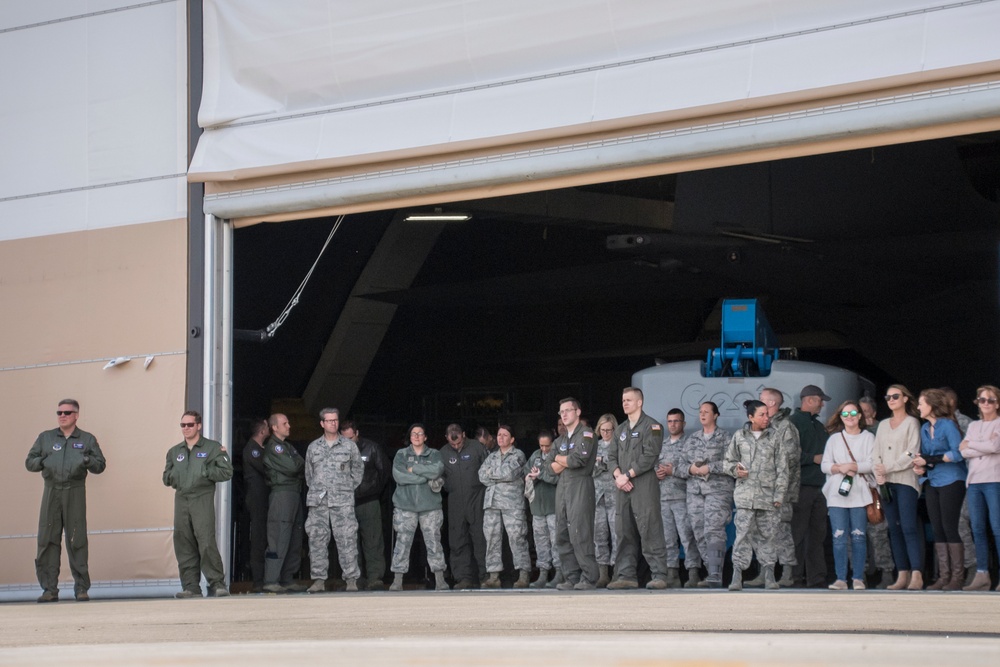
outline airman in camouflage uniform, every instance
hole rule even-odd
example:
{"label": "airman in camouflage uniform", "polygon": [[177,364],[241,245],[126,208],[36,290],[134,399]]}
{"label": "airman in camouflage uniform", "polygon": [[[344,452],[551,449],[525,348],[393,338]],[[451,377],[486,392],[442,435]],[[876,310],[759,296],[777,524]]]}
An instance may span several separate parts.
{"label": "airman in camouflage uniform", "polygon": [[724,471],[736,479],[734,493],[736,538],[732,553],[734,572],[730,590],[742,590],[742,571],[749,567],[754,551],[763,568],[765,576],[765,589],[778,589],[774,576],[774,566],[777,558],[775,538],[781,515],[780,510],[787,494],[789,473],[788,464],[789,453],[775,431],[770,427],[766,406],[758,400],[745,402],[750,421],[734,435],[725,455]]}
{"label": "airman in camouflage uniform", "polygon": [[[779,586],[790,587],[794,584],[793,569],[797,564],[792,526],[793,503],[798,501],[801,473],[800,459],[801,455],[798,431],[788,419],[792,411],[788,408],[781,408],[783,397],[779,389],[766,388],[760,391],[760,401],[767,406],[771,427],[789,454],[789,467],[788,488],[785,501],[780,510],[780,521],[775,539],[778,561],[782,566],[782,577],[778,582]],[[765,585],[763,567],[757,577],[743,584],[749,587],[759,587]]]}
{"label": "airman in camouflage uniform", "polygon": [[681,584],[678,573],[680,562],[680,551],[678,544],[684,545],[685,565],[689,572],[686,587],[695,587],[700,580],[700,570],[702,559],[691,524],[687,508],[687,479],[673,474],[682,457],[685,419],[682,409],[670,409],[667,415],[667,428],[655,471],[660,487],[660,502],[667,558],[667,583],[669,588],[680,588]]}
{"label": "airman in camouflage uniform", "polygon": [[506,529],[515,566],[519,571],[519,577],[513,588],[527,588],[530,582],[531,565],[527,541],[527,525],[525,520],[524,471],[526,461],[523,453],[515,447],[511,427],[501,424],[497,430],[496,441],[497,445],[485,460],[478,473],[480,481],[486,487],[484,502],[484,532],[487,544],[486,557],[486,566],[489,576],[485,584],[485,588],[500,588],[499,574],[503,571],[502,550],[502,531]]}
{"label": "airman in camouflage uniform", "polygon": [[440,536],[443,519],[441,492],[443,485],[444,464],[438,451],[426,446],[426,431],[422,424],[413,424],[409,430],[409,446],[398,451],[394,458],[392,472],[397,486],[393,496],[394,509],[392,525],[395,537],[390,570],[396,575],[389,591],[402,591],[403,576],[409,569],[413,536],[419,524],[423,535],[429,566],[435,575],[436,590],[448,590],[449,586],[444,579],[446,564]]}
{"label": "airman in camouflage uniform", "polygon": [[[559,479],[544,462],[552,447],[553,439],[550,431],[543,429],[538,436],[539,448],[529,458],[526,465],[528,472],[525,477],[527,495],[532,516],[532,528],[539,574],[538,578],[530,584],[531,588],[555,587],[562,582],[561,564],[556,546],[556,521],[555,506],[556,486]],[[554,568],[556,574],[549,583],[549,573]],[[530,481],[531,491],[527,490]]]}
{"label": "airman in camouflage uniform", "polygon": [[609,448],[609,465],[616,480],[618,515],[616,525],[619,548],[614,580],[608,585],[609,589],[634,588],[638,586],[637,567],[640,548],[650,568],[652,578],[645,587],[649,589],[665,589],[667,585],[667,563],[660,504],[659,484],[654,471],[664,437],[663,426],[642,411],[643,397],[641,390],[633,387],[623,389],[622,404],[626,417],[616,430]]}
{"label": "airman in camouflage uniform", "polygon": [[592,474],[597,450],[593,431],[580,422],[581,409],[577,399],[568,398],[560,401],[560,420],[567,431],[556,439],[543,465],[559,477],[556,494],[557,547],[566,581],[557,585],[558,590],[593,590],[599,578],[599,570],[594,553],[593,524],[595,498]]}
{"label": "airman in camouflage uniform", "polygon": [[614,431],[618,424],[613,415],[607,414],[599,418],[596,429],[598,438],[597,449],[593,474],[595,491],[595,512],[594,523],[595,553],[599,568],[599,579],[595,586],[605,588],[610,581],[609,568],[613,568],[616,561],[618,547],[615,527],[617,490],[612,472],[608,465],[608,451]]}
{"label": "airman in camouflage uniform", "polygon": [[687,480],[687,509],[700,554],[705,562],[709,575],[697,585],[704,588],[717,588],[722,586],[722,575],[727,543],[726,527],[732,518],[732,511],[734,480],[723,471],[724,456],[732,437],[730,433],[715,426],[720,412],[714,402],[703,402],[699,409],[699,418],[702,428],[686,437],[681,447],[680,460],[673,470],[674,476]]}
{"label": "airman in camouflage uniform", "polygon": [[308,490],[306,504],[309,509],[305,527],[309,542],[311,573],[314,581],[307,592],[316,593],[324,591],[329,568],[329,542],[332,534],[336,544],[341,569],[348,591],[357,591],[357,580],[360,575],[357,545],[358,525],[354,509],[354,491],[362,483],[364,468],[358,448],[353,441],[339,434],[339,411],[327,407],[320,412],[320,424],[325,434],[310,444],[305,457],[305,479]]}

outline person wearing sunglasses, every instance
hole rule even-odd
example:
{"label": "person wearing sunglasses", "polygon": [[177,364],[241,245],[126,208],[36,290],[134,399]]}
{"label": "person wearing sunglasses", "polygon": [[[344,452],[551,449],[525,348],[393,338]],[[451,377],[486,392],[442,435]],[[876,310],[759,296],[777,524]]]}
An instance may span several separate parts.
{"label": "person wearing sunglasses", "polygon": [[233,473],[232,464],[224,446],[202,436],[202,416],[196,411],[190,410],[181,415],[180,426],[183,440],[167,452],[163,484],[175,489],[173,543],[182,589],[174,596],[179,599],[202,597],[200,579],[203,572],[208,583],[210,597],[225,597],[229,595],[225,580],[225,571],[216,540],[215,492],[217,483],[231,480]]}
{"label": "person wearing sunglasses", "polygon": [[597,451],[593,473],[595,493],[595,509],[594,528],[595,554],[599,569],[599,578],[596,584],[596,588],[605,588],[610,581],[610,576],[617,558],[617,542],[615,526],[616,508],[616,487],[614,477],[608,466],[608,453],[611,439],[619,424],[615,416],[609,413],[601,416],[598,420],[596,430],[598,436]]}
{"label": "person wearing sunglasses", "polygon": [[75,597],[79,601],[89,601],[90,578],[89,574],[85,484],[88,473],[99,474],[106,469],[106,461],[95,436],[76,427],[80,404],[74,399],[62,399],[57,406],[57,428],[40,433],[28,453],[25,464],[27,471],[41,473],[44,483],[37,538],[36,574],[43,592],[36,602],[43,603],[59,601],[58,586],[61,558],[61,541],[64,532],[68,560],[74,580]]}
{"label": "person wearing sunglasses", "polygon": [[864,590],[866,586],[864,581],[867,552],[867,516],[865,507],[872,501],[868,483],[862,476],[872,472],[872,455],[874,436],[864,428],[865,422],[858,403],[854,401],[844,401],[827,423],[827,430],[831,434],[826,443],[820,468],[827,476],[823,489],[832,531],[836,581],[828,587],[832,590],[847,590],[848,550],[854,576],[852,586],[854,590]]}
{"label": "person wearing sunglasses", "polygon": [[878,484],[887,486],[891,497],[882,499],[897,576],[896,582],[889,586],[888,590],[921,590],[924,586],[922,572],[924,548],[923,527],[918,515],[917,505],[920,489],[918,478],[913,469],[912,461],[920,452],[920,427],[915,397],[904,385],[894,384],[887,389],[885,400],[892,413],[890,417],[880,422],[876,431],[873,452],[873,467]]}
{"label": "person wearing sunglasses", "polygon": [[964,582],[964,548],[959,529],[959,519],[964,498],[967,468],[959,448],[962,438],[945,393],[939,389],[923,390],[918,399],[918,411],[925,422],[921,429],[921,454],[913,460],[914,471],[926,481],[924,488],[926,505],[934,536],[934,547],[939,578],[927,590],[960,590]]}
{"label": "person wearing sunglasses", "polygon": [[[960,448],[962,455],[968,464],[967,489],[967,499],[976,555],[976,573],[971,583],[962,589],[966,591],[984,591],[990,589],[988,527],[992,532],[996,546],[1000,554],[1000,420],[998,412],[1000,389],[992,385],[985,385],[978,388],[976,401],[980,418],[970,424]],[[1000,584],[996,590],[1000,592]]]}

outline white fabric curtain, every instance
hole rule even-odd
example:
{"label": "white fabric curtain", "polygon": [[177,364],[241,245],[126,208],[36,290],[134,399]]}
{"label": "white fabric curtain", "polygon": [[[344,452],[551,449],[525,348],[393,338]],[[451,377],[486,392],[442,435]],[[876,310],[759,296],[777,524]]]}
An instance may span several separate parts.
{"label": "white fabric curtain", "polygon": [[305,0],[290,4],[258,0],[205,0],[205,84],[199,122],[206,129],[188,173],[192,180],[225,181],[432,156],[462,150],[490,150],[515,142],[634,127],[645,123],[764,106],[771,100],[808,100],[818,91],[849,90],[861,83],[992,63],[1000,70],[1000,1],[956,2],[913,0],[802,2],[798,0],[567,0],[440,0],[436,2]]}

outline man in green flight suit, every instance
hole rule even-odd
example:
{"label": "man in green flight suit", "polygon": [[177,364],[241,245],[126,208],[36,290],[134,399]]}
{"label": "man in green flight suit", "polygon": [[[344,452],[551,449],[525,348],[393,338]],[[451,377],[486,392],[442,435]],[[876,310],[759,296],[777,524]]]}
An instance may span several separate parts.
{"label": "man in green flight suit", "polygon": [[167,453],[163,481],[165,485],[175,489],[173,542],[182,588],[175,596],[179,599],[202,597],[200,577],[202,571],[209,585],[209,596],[220,597],[228,596],[223,563],[216,543],[216,518],[214,505],[216,484],[230,480],[233,474],[232,464],[224,446],[202,436],[202,417],[196,410],[183,413],[180,424],[184,440],[171,448]]}
{"label": "man in green flight suit", "polygon": [[37,540],[36,574],[43,591],[37,602],[58,602],[58,584],[61,556],[61,539],[64,531],[68,560],[75,584],[75,596],[78,601],[89,601],[90,582],[88,563],[88,549],[85,482],[88,472],[99,474],[105,470],[106,460],[94,436],[76,427],[80,405],[75,399],[65,399],[59,402],[57,409],[58,428],[40,434],[29,451],[25,463],[28,472],[41,472],[44,482]]}

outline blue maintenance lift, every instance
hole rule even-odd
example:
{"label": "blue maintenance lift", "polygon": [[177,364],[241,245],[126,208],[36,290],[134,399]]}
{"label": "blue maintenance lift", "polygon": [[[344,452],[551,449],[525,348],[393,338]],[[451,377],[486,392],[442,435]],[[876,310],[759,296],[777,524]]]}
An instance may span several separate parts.
{"label": "blue maintenance lift", "polygon": [[704,377],[763,377],[770,374],[772,363],[780,358],[776,336],[756,299],[724,299],[722,306],[721,346],[709,351],[702,369]]}

